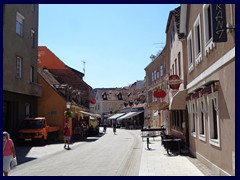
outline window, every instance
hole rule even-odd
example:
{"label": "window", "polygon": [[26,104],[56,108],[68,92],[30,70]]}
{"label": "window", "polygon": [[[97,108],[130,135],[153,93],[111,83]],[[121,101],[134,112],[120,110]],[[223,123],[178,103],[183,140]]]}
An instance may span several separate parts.
{"label": "window", "polygon": [[35,48],[35,31],[33,30],[31,30],[31,36],[32,44],[32,48]]}
{"label": "window", "polygon": [[188,69],[190,73],[193,69],[194,68],[193,63],[193,55],[192,50],[193,52],[192,45],[192,33],[191,30],[187,38],[187,47],[188,61]]}
{"label": "window", "polygon": [[177,72],[178,69],[177,66],[177,60],[176,58],[174,64],[175,62],[175,74],[179,74]]}
{"label": "window", "polygon": [[215,47],[215,45],[212,41],[212,26],[211,15],[211,11],[210,4],[204,4],[203,7],[203,16],[204,32],[204,41],[205,51],[205,55],[211,50],[212,50],[213,47]]}
{"label": "window", "polygon": [[208,117],[209,135],[209,140],[210,144],[214,145],[218,147],[220,147],[220,141],[219,124],[219,113],[218,96],[218,92],[213,92],[207,96],[208,100]]}
{"label": "window", "polygon": [[123,100],[122,95],[122,93],[120,93],[116,96],[118,96],[118,100]]}
{"label": "window", "polygon": [[159,71],[157,71],[157,80],[159,77]]}
{"label": "window", "polygon": [[108,100],[106,92],[105,91],[102,95],[103,100]]}
{"label": "window", "polygon": [[25,105],[25,117],[29,117],[30,115],[30,105],[31,104],[27,103]]}
{"label": "window", "polygon": [[202,58],[201,47],[201,27],[200,20],[200,16],[199,14],[194,24],[194,37],[195,57],[196,64],[199,64],[197,63],[201,62]]}
{"label": "window", "polygon": [[16,33],[21,36],[23,36],[23,28],[24,18],[21,14],[17,12],[16,19]]}
{"label": "window", "polygon": [[164,73],[164,68],[162,64],[160,67],[160,76],[163,77]]}
{"label": "window", "polygon": [[152,71],[152,83],[154,80],[154,73]]}
{"label": "window", "polygon": [[195,101],[195,99],[193,99],[191,103],[192,108],[191,117],[191,135],[195,137],[196,137],[196,127],[197,113],[197,109]]}
{"label": "window", "polygon": [[34,82],[34,67],[32,65],[30,68],[30,82]]}
{"label": "window", "polygon": [[174,70],[174,64],[172,64],[172,75],[173,75],[175,71]]}
{"label": "window", "polygon": [[179,77],[181,77],[181,53],[179,51],[178,56],[178,67],[179,69],[178,68],[179,73]]}
{"label": "window", "polygon": [[175,22],[172,28],[171,35],[170,39],[171,37],[170,41],[170,45],[172,48],[172,45],[175,40]]}
{"label": "window", "polygon": [[205,97],[203,96],[199,98],[198,101],[198,105],[199,109],[198,107],[199,114],[198,112],[199,116],[199,123],[198,121],[199,129],[198,128],[199,139],[200,139],[204,141],[206,141],[206,132],[205,127],[206,117],[207,111]]}
{"label": "window", "polygon": [[157,78],[157,71],[155,69],[154,74],[154,82]]}
{"label": "window", "polygon": [[172,123],[172,128],[178,130],[182,130],[183,128],[182,124],[183,122],[183,111],[181,110],[173,110],[172,113],[172,121],[171,119]]}
{"label": "window", "polygon": [[16,78],[21,79],[22,75],[22,60],[23,62],[22,58],[17,56],[16,59]]}

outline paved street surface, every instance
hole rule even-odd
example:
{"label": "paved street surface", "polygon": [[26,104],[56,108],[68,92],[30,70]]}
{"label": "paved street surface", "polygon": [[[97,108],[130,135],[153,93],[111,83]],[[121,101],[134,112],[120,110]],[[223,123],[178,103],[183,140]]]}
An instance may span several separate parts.
{"label": "paved street surface", "polygon": [[146,143],[141,141],[140,130],[133,130],[117,129],[117,134],[113,135],[112,128],[108,128],[107,133],[100,137],[89,137],[85,140],[73,143],[70,147],[73,149],[69,150],[65,150],[62,143],[45,145],[44,147],[38,146],[31,147],[27,146],[16,147],[19,166],[10,172],[9,176],[195,176],[212,175],[205,166],[196,165],[196,161],[191,161],[189,157],[181,156],[180,155],[171,157],[167,155],[166,150],[161,145],[160,138],[156,138],[150,145],[151,150],[147,150]]}

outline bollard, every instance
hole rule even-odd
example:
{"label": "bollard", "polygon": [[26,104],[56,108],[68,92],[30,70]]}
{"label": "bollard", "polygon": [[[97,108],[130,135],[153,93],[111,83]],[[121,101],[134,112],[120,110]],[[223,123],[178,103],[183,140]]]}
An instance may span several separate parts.
{"label": "bollard", "polygon": [[148,150],[150,150],[149,145],[149,137],[147,137],[147,146]]}

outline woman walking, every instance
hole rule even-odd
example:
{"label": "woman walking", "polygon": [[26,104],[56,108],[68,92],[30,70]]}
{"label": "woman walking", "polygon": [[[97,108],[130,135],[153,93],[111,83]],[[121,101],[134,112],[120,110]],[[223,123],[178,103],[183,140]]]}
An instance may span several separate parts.
{"label": "woman walking", "polygon": [[13,141],[10,138],[10,137],[9,133],[5,132],[3,132],[3,170],[4,176],[8,176],[8,174],[10,170],[10,164],[13,158],[17,157],[16,156],[14,145]]}

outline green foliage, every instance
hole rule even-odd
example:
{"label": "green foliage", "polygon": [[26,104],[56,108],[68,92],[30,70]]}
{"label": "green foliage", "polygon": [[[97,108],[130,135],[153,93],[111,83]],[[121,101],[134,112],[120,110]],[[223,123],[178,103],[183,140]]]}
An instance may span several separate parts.
{"label": "green foliage", "polygon": [[71,111],[66,111],[65,110],[64,115],[66,118],[73,117],[73,112]]}

